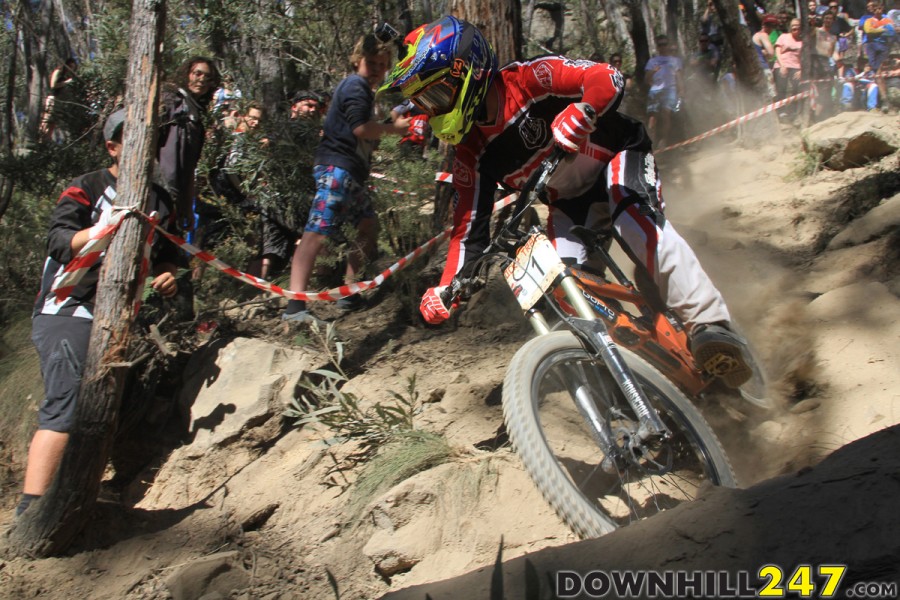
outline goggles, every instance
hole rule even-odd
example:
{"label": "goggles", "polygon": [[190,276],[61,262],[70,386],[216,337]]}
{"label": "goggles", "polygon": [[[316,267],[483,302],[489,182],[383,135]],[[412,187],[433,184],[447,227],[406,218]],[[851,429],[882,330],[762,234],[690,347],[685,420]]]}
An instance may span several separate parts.
{"label": "goggles", "polygon": [[461,82],[455,78],[450,79],[442,78],[428,85],[420,91],[411,96],[409,100],[427,115],[432,117],[448,113],[453,109],[461,86]]}

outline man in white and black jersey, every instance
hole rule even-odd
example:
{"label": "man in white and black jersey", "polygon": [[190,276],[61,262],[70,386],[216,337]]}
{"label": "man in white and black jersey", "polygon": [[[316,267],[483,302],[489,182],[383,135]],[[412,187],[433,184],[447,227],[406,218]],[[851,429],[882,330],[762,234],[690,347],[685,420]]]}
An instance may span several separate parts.
{"label": "man in white and black jersey", "polygon": [[[62,458],[73,422],[81,381],[82,370],[88,351],[98,279],[102,260],[90,268],[75,286],[63,293],[51,291],[54,280],[78,254],[97,232],[108,224],[114,203],[125,111],[119,109],[108,118],[104,127],[105,146],[114,163],[110,167],[78,176],[63,192],[52,214],[47,241],[48,255],[44,264],[40,289],[33,312],[32,339],[38,351],[46,395],[39,409],[38,428],[29,448],[22,499],[15,512],[18,516],[49,487]],[[177,246],[166,241],[160,241],[154,245],[151,258],[154,276],[151,286],[165,298],[173,297],[177,291],[175,275],[180,256]],[[174,216],[169,195],[160,187],[154,185],[147,208],[158,213],[162,223],[171,227]]]}

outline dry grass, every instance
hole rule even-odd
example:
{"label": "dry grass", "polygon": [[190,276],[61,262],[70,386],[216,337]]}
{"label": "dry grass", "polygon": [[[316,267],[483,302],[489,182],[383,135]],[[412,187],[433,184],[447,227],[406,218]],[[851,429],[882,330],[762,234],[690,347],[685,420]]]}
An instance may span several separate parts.
{"label": "dry grass", "polygon": [[15,320],[7,327],[2,336],[3,353],[0,357],[0,465],[0,485],[5,486],[9,480],[21,473],[27,450],[27,445],[36,424],[35,413],[39,404],[43,397],[43,388],[38,355],[30,341],[31,319],[24,317]]}
{"label": "dry grass", "polygon": [[393,441],[383,446],[375,457],[365,465],[355,484],[352,496],[348,506],[349,512],[355,520],[359,517],[367,505],[380,494],[417,473],[424,471],[444,463],[451,459],[453,452],[446,439],[441,435],[418,430],[410,430],[398,434]]}

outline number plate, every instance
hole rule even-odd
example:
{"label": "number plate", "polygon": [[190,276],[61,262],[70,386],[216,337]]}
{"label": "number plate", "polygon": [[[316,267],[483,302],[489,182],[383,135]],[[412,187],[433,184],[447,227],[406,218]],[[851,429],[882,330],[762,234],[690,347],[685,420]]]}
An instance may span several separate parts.
{"label": "number plate", "polygon": [[519,249],[516,254],[516,260],[505,268],[503,273],[506,280],[523,310],[528,310],[535,304],[549,288],[557,277],[565,270],[565,266],[549,239],[543,234],[531,235],[526,244]]}

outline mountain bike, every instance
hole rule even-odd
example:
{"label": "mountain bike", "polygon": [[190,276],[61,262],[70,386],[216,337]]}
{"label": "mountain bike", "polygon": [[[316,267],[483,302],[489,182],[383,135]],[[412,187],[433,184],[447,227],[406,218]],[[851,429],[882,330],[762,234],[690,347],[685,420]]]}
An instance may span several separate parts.
{"label": "mountain bike", "polygon": [[[511,216],[492,238],[484,254],[459,274],[441,294],[446,305],[466,299],[483,286],[493,257],[503,261],[503,277],[538,335],[519,348],[508,366],[503,386],[502,403],[507,431],[515,449],[542,494],[560,516],[580,537],[595,537],[697,497],[704,485],[736,486],[736,476],[721,444],[693,401],[716,388],[716,365],[697,366],[691,354],[684,325],[652,294],[643,292],[625,276],[607,249],[616,232],[600,233],[583,228],[572,230],[603,260],[605,271],[566,266],[539,225],[520,230],[522,217],[541,196],[564,153],[558,150],[545,159],[521,191]],[[764,378],[757,367],[748,392],[739,392],[754,404],[763,404]]]}

